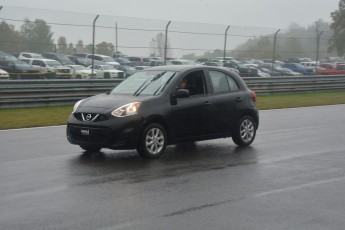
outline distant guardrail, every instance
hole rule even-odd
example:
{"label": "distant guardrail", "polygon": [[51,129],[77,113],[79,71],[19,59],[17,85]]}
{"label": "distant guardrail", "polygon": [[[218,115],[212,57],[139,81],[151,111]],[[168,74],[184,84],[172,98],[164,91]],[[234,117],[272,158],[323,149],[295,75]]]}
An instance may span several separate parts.
{"label": "distant guardrail", "polygon": [[[108,91],[113,88],[123,80],[121,79],[93,79],[89,80],[0,80],[0,108],[32,107],[50,105],[63,105],[72,104],[81,99]],[[300,92],[328,90],[336,90],[345,89],[345,76],[340,75],[334,76],[312,76],[294,77],[248,78],[243,79],[249,87],[258,94],[291,93]]]}

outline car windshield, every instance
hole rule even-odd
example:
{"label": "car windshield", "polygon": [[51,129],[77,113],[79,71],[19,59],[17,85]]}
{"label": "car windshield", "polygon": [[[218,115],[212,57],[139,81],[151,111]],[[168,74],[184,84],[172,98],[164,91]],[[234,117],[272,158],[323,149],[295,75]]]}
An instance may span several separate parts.
{"label": "car windshield", "polygon": [[176,74],[176,72],[170,71],[141,71],[134,74],[130,77],[125,80],[121,83],[115,88],[111,92],[111,94],[131,94],[135,96],[142,95],[157,95],[161,93],[166,87]]}
{"label": "car windshield", "polygon": [[114,59],[110,57],[105,56],[104,58],[103,56],[103,60],[106,62],[114,62]]}
{"label": "car windshield", "polygon": [[60,59],[58,60],[66,61],[70,61],[70,59],[66,56],[62,54],[56,54],[56,56]]}

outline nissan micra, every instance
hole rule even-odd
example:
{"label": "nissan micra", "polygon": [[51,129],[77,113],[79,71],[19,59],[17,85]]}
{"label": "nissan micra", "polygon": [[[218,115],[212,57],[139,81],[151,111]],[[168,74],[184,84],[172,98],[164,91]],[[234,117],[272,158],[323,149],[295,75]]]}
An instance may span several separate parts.
{"label": "nissan micra", "polygon": [[259,124],[259,117],[256,105],[256,94],[248,88],[240,76],[227,68],[196,65],[190,66],[163,66],[148,68],[138,72],[123,81],[113,89],[106,93],[86,98],[77,102],[74,106],[73,111],[68,120],[67,129],[67,138],[70,143],[78,145],[87,152],[99,151],[102,147],[116,150],[121,149],[136,149],[139,155],[145,158],[158,158],[163,154],[167,145],[185,142],[197,141],[231,137],[234,143],[240,146],[248,146],[254,141]]}

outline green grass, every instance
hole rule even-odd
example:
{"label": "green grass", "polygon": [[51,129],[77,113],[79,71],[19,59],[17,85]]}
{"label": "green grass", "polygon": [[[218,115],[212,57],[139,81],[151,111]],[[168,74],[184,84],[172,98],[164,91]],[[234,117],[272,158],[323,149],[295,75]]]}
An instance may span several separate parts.
{"label": "green grass", "polygon": [[345,90],[333,91],[311,92],[303,93],[288,94],[266,95],[259,95],[257,98],[257,106],[259,110],[261,110],[287,108],[305,107],[312,106],[330,105],[339,104],[345,104]]}
{"label": "green grass", "polygon": [[[61,125],[65,125],[74,105],[69,105],[67,106],[55,106],[45,107],[23,108],[0,109],[0,130],[6,129],[21,128],[45,126]],[[311,106],[341,104],[345,104],[345,90],[341,90],[341,91],[304,93],[292,94],[262,95],[258,95],[257,100],[257,106],[259,110],[302,107]]]}
{"label": "green grass", "polygon": [[49,126],[58,125],[62,125],[66,124],[68,118],[73,109],[73,105],[66,106],[54,106],[44,107],[22,108],[18,108],[0,109],[0,129],[25,128],[30,127]]}

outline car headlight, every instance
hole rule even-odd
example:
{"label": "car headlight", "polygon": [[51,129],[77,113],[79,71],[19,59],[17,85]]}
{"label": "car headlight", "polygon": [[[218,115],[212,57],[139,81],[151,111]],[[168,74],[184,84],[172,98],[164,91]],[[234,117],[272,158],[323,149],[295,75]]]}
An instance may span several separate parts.
{"label": "car headlight", "polygon": [[114,110],[111,114],[116,117],[124,117],[133,115],[137,114],[141,104],[141,102],[134,102],[122,106]]}
{"label": "car headlight", "polygon": [[72,114],[73,112],[74,114],[80,104],[83,100],[78,100],[80,101],[76,102],[73,108]]}

